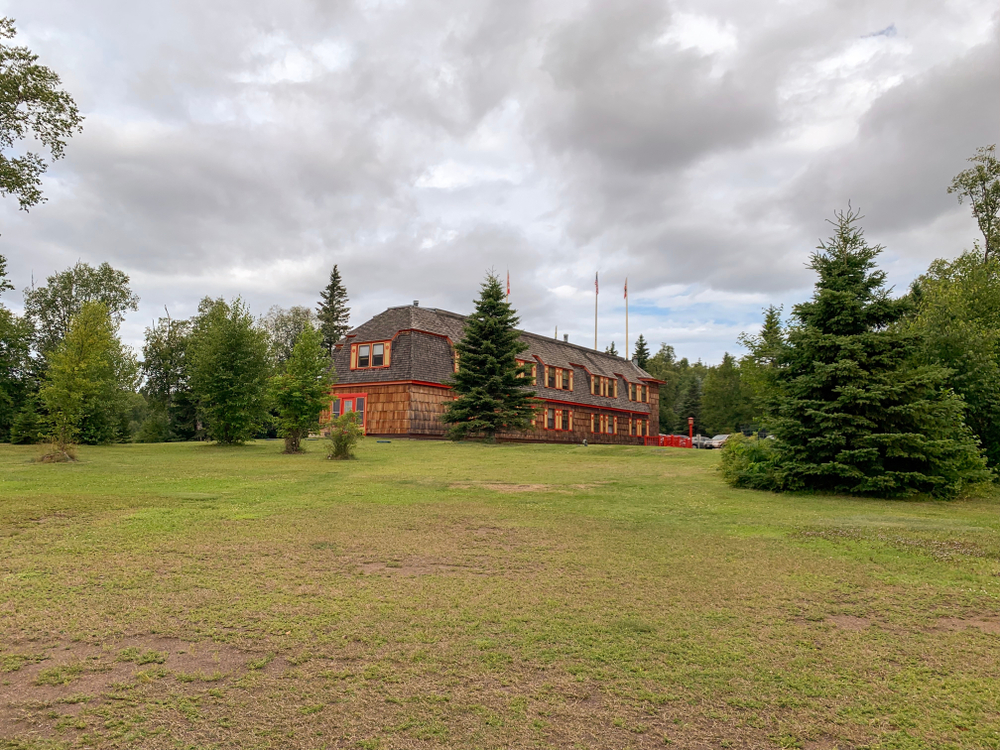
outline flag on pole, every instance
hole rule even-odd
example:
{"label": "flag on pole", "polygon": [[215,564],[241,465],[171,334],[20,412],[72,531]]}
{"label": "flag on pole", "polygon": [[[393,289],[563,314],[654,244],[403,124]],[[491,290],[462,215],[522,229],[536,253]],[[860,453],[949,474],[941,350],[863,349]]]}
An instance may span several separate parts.
{"label": "flag on pole", "polygon": [[506,295],[509,299],[510,293],[510,284],[509,269],[507,272],[507,286]]}
{"label": "flag on pole", "polygon": [[627,299],[628,295],[627,280],[627,276],[626,278],[624,288],[624,298]]}
{"label": "flag on pole", "polygon": [[595,294],[599,294],[598,272],[595,272]]}

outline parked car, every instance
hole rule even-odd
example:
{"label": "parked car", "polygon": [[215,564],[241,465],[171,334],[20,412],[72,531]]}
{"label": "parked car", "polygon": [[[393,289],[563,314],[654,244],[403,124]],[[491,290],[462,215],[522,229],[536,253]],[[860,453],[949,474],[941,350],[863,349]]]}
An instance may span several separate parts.
{"label": "parked car", "polygon": [[725,444],[730,434],[718,434],[707,440],[705,445],[703,445],[704,448],[713,449],[721,449]]}

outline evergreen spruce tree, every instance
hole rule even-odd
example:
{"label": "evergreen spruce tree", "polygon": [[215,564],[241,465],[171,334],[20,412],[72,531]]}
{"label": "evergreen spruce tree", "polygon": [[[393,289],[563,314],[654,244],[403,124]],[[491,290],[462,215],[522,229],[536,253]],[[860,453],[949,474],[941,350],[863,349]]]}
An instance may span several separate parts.
{"label": "evergreen spruce tree", "polygon": [[761,331],[757,334],[740,334],[737,341],[749,351],[741,360],[739,368],[743,389],[747,398],[751,420],[758,423],[768,411],[769,400],[775,388],[776,373],[786,345],[786,333],[781,320],[782,307],[771,305],[764,310],[764,321]]}
{"label": "evergreen spruce tree", "polygon": [[688,418],[694,417],[693,434],[701,434],[703,430],[701,411],[701,379],[696,376],[690,376],[680,395],[676,412],[682,434],[688,432]]}
{"label": "evergreen spruce tree", "polygon": [[640,334],[636,342],[633,355],[633,359],[638,366],[645,371],[650,358],[650,354],[647,343],[642,334]]}
{"label": "evergreen spruce tree", "polygon": [[451,426],[450,435],[456,439],[479,434],[492,442],[497,433],[527,429],[535,411],[534,394],[525,385],[530,374],[530,366],[517,364],[517,356],[527,349],[516,329],[519,319],[506,298],[499,278],[491,271],[482,285],[480,298],[475,302],[475,310],[467,319],[462,340],[456,344],[459,366],[451,384],[458,398],[449,404],[442,419]]}
{"label": "evergreen spruce tree", "polygon": [[618,352],[615,345],[613,340],[610,345],[606,349],[606,353],[614,356],[618,356]]}
{"label": "evergreen spruce tree", "polygon": [[349,320],[350,308],[346,305],[349,300],[338,269],[338,265],[334,265],[330,277],[329,283],[325,289],[321,291],[321,301],[317,310],[317,316],[319,320],[319,327],[323,335],[323,345],[328,352],[332,353],[334,345],[344,336],[349,329]]}
{"label": "evergreen spruce tree", "polygon": [[990,477],[973,435],[963,421],[963,401],[944,386],[948,372],[940,366],[913,364],[920,339],[896,325],[909,311],[908,299],[891,299],[884,285],[885,273],[876,269],[874,260],[883,248],[867,244],[859,225],[860,213],[850,209],[836,214],[834,236],[820,244],[809,265],[819,275],[813,300],[796,306],[776,380],[773,428],[780,441],[782,483],[788,488],[891,497],[928,493],[942,497],[952,497],[968,484]]}

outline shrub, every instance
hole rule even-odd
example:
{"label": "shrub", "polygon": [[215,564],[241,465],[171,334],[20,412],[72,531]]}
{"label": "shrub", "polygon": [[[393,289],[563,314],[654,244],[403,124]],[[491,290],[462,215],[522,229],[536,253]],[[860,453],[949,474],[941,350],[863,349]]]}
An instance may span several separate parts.
{"label": "shrub", "polygon": [[355,457],[353,451],[363,434],[363,430],[358,421],[358,412],[349,412],[330,422],[328,453],[328,459],[351,459]]}
{"label": "shrub", "polygon": [[140,443],[156,443],[167,442],[170,437],[170,427],[167,415],[158,411],[153,411],[142,422],[137,431],[134,440]]}
{"label": "shrub", "polygon": [[730,436],[722,449],[720,469],[726,482],[735,487],[775,491],[783,489],[782,474],[780,464],[780,453],[775,440],[756,437],[748,438],[738,433]]}

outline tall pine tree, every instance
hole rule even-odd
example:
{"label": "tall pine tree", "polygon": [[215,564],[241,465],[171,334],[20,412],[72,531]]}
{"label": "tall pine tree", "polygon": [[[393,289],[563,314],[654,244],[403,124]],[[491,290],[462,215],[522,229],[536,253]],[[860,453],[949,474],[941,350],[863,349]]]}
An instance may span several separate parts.
{"label": "tall pine tree", "polygon": [[328,352],[332,352],[334,346],[346,333],[349,329],[349,320],[350,308],[346,305],[349,300],[336,263],[331,271],[330,280],[326,288],[320,292],[321,299],[317,312],[319,323],[319,328],[323,335],[323,345]]}
{"label": "tall pine tree", "polygon": [[868,245],[858,224],[861,214],[850,209],[836,213],[835,234],[819,246],[809,265],[819,275],[813,300],[797,305],[776,379],[774,431],[780,440],[782,481],[788,489],[806,489],[897,498],[920,492],[943,497],[955,496],[966,484],[990,477],[973,435],[963,422],[963,401],[944,386],[948,371],[940,366],[912,364],[920,339],[896,325],[909,311],[910,301],[890,298],[884,285],[885,273],[876,269],[875,258],[883,248]]}
{"label": "tall pine tree", "polygon": [[499,278],[491,271],[482,285],[480,298],[476,301],[475,310],[467,319],[462,340],[456,343],[459,367],[451,385],[458,398],[449,404],[443,418],[444,422],[451,425],[450,435],[457,439],[472,435],[480,435],[492,441],[498,432],[526,430],[535,411],[534,394],[525,385],[530,374],[530,366],[517,364],[517,356],[527,349],[516,329],[519,319],[506,298]]}
{"label": "tall pine tree", "polygon": [[647,343],[642,334],[640,334],[636,342],[632,359],[639,367],[645,370],[650,358],[650,354]]}
{"label": "tall pine tree", "polygon": [[702,379],[694,374],[688,376],[686,383],[681,391],[676,411],[681,434],[689,431],[688,419],[693,418],[693,434],[701,434],[704,428],[701,415]]}

